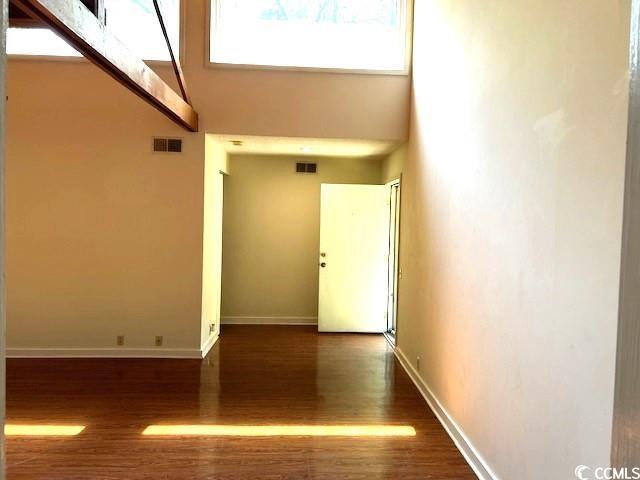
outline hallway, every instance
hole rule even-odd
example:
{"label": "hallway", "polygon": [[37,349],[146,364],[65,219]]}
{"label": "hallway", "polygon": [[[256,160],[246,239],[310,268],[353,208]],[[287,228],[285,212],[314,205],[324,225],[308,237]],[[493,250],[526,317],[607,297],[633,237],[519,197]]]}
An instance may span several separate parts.
{"label": "hallway", "polygon": [[[393,479],[471,479],[476,478],[397,361],[382,335],[318,335],[314,327],[284,327],[226,326],[219,342],[205,360],[55,359],[8,360],[7,391],[7,424],[47,424],[85,426],[80,434],[68,437],[9,437],[7,444],[8,479],[180,479]],[[416,436],[384,437],[270,437],[142,436],[142,432],[150,425],[204,425],[349,425],[412,426]]]}

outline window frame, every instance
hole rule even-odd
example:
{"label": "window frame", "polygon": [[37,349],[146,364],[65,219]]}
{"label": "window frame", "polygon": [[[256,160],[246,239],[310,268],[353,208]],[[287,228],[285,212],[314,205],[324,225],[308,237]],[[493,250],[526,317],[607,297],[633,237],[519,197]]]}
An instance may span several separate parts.
{"label": "window frame", "polygon": [[329,68],[325,67],[313,67],[291,66],[244,64],[228,63],[215,62],[211,60],[211,29],[214,11],[214,1],[217,5],[218,0],[206,0],[205,27],[206,31],[205,35],[204,62],[205,67],[212,69],[223,69],[300,72],[369,75],[396,76],[409,76],[411,72],[413,41],[413,22],[414,0],[402,0],[402,12],[403,28],[405,31],[405,56],[404,69],[398,70],[354,69],[333,67]]}
{"label": "window frame", "polygon": [[[7,60],[16,61],[24,61],[64,63],[92,63],[81,54],[79,56],[57,55],[21,54],[12,54],[6,53]],[[187,0],[180,0],[179,11],[179,51],[178,53],[181,64],[184,64],[184,56],[186,39],[185,38],[186,8]],[[149,66],[169,66],[172,64],[171,60],[149,60],[141,59]]]}

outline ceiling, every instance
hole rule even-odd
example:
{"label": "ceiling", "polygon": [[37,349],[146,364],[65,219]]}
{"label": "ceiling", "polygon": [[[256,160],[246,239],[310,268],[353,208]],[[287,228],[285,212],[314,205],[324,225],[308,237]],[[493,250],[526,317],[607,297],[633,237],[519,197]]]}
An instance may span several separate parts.
{"label": "ceiling", "polygon": [[387,141],[356,140],[344,139],[328,139],[289,137],[275,137],[228,135],[212,135],[223,143],[227,152],[231,154],[251,154],[276,155],[342,157],[351,158],[379,156],[389,154],[397,146],[397,142]]}

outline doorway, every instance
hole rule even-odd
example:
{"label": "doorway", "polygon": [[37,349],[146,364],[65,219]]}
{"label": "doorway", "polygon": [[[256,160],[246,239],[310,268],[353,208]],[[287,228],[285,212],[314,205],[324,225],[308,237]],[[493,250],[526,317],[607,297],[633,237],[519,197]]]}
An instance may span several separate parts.
{"label": "doorway", "polygon": [[319,265],[318,326],[320,332],[380,333],[385,334],[390,342],[394,345],[397,328],[397,308],[399,261],[400,179],[381,185],[355,185],[323,184],[321,190],[321,205]]}
{"label": "doorway", "polygon": [[388,234],[388,191],[384,185],[362,185],[322,184],[321,190],[318,326],[319,332],[383,333],[386,329]]}

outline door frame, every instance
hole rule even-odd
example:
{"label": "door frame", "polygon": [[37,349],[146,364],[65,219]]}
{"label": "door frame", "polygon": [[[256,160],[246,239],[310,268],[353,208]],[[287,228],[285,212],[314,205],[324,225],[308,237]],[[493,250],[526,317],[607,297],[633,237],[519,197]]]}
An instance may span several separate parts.
{"label": "door frame", "polygon": [[[396,347],[398,335],[398,308],[399,302],[400,280],[402,276],[402,270],[400,264],[401,234],[402,189],[402,173],[396,178],[391,180],[384,185],[389,188],[389,206],[390,210],[389,215],[389,249],[387,265],[388,274],[387,278],[393,278],[394,285],[387,283],[387,329],[383,334],[392,347]],[[389,291],[393,287],[395,291],[392,308],[393,316],[393,326],[396,327],[392,330],[389,324]],[[390,211],[392,207],[391,196],[393,192],[393,188],[397,188],[396,208],[395,212]],[[389,271],[391,268],[391,260],[394,255],[393,276]],[[395,223],[393,231],[396,237],[392,239],[392,222]]]}
{"label": "door frame", "polygon": [[4,436],[5,414],[5,383],[6,379],[5,368],[5,345],[6,339],[5,328],[5,214],[5,126],[6,80],[6,29],[8,22],[8,0],[0,0],[0,269],[1,273],[0,278],[0,480],[5,479],[5,441]]}
{"label": "door frame", "polygon": [[637,401],[640,396],[640,371],[637,366],[637,359],[640,354],[640,344],[636,341],[640,334],[640,320],[637,315],[640,308],[640,273],[637,268],[640,258],[640,187],[638,181],[640,177],[640,0],[633,0],[631,11],[630,68],[631,75],[628,120],[628,129],[624,201],[624,213],[622,238],[617,343],[617,356],[615,376],[615,392],[611,449],[611,465],[617,468],[637,466],[640,461],[640,444],[629,432],[637,432],[640,427],[640,406]]}
{"label": "door frame", "polygon": [[[388,203],[388,191],[385,185],[380,183],[321,183],[320,230],[318,316],[318,332],[323,333],[359,333],[384,334],[387,328],[388,284],[388,243],[389,236]],[[340,256],[335,252],[331,252],[330,239],[334,238],[331,233],[339,231],[341,236],[354,225],[354,219],[343,216],[349,212],[344,203],[351,201],[350,194],[359,192],[352,207],[361,213],[366,212],[364,219],[366,234],[359,228],[357,234],[364,244],[368,245],[367,249],[358,248],[358,255],[342,255],[348,268],[332,278],[339,278],[343,281],[344,272],[357,272],[358,282],[351,278],[352,284],[360,286],[357,292],[352,289],[330,288],[331,282],[326,276],[332,274],[330,266],[332,262],[340,265]],[[351,245],[354,238],[349,236],[347,241],[343,238],[333,243]],[[340,214],[325,216],[335,207],[339,208]],[[362,290],[362,285],[375,286],[375,291]],[[335,223],[339,217],[344,224],[337,228]],[[328,272],[324,270],[326,260],[329,267]],[[336,195],[340,201],[336,205]]]}

